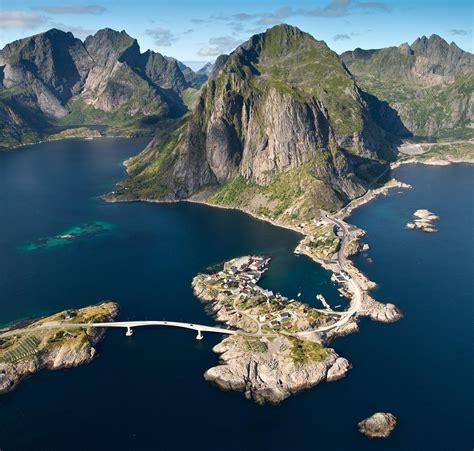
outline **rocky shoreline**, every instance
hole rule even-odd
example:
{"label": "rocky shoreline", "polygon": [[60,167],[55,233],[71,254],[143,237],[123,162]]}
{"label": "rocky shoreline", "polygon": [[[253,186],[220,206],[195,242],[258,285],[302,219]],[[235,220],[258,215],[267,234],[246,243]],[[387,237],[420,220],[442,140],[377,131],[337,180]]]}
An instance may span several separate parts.
{"label": "rocky shoreline", "polygon": [[36,320],[2,330],[0,337],[0,395],[11,391],[24,379],[44,369],[53,370],[78,366],[91,362],[96,354],[96,346],[105,335],[105,330],[96,328],[82,329],[72,329],[50,328],[38,329],[38,327],[53,321],[88,322],[93,320],[105,322],[112,321],[118,314],[118,304],[111,302],[105,302],[100,304],[76,310],[69,310]]}
{"label": "rocky shoreline", "polygon": [[424,160],[416,159],[408,159],[397,162],[391,165],[391,169],[396,169],[402,165],[409,164],[421,164],[435,166],[447,166],[451,164],[459,164],[463,163],[468,164],[474,164],[474,158],[464,157],[466,158],[457,158],[448,156],[441,158],[437,157]]}
{"label": "rocky shoreline", "polygon": [[[235,390],[244,391],[246,396],[260,403],[278,403],[301,390],[314,386],[325,380],[330,381],[342,378],[351,367],[350,363],[330,348],[325,348],[328,352],[327,359],[310,365],[299,366],[288,359],[288,354],[284,352],[290,348],[287,337],[279,335],[278,342],[282,350],[276,353],[275,345],[269,346],[266,337],[263,341],[268,351],[256,354],[242,348],[242,343],[235,336],[225,339],[213,349],[221,355],[221,364],[206,371],[205,378],[225,390]],[[364,291],[359,309],[349,320],[335,329],[324,332],[305,332],[304,341],[326,346],[332,339],[359,331],[358,320],[363,317],[369,317],[373,320],[388,323],[400,320],[404,316],[394,304],[386,304],[376,301],[367,292],[375,286],[351,261],[346,261],[346,269]],[[314,225],[311,221],[304,224],[282,223],[267,217],[261,217],[246,209],[228,206],[215,205],[207,201],[205,196],[197,196],[183,201],[205,204],[213,207],[243,211],[256,219],[269,222],[276,226],[286,228],[304,235],[297,248],[303,254],[333,273],[339,272],[342,268],[334,261],[329,261],[318,258],[303,246],[304,242],[314,232]],[[211,301],[210,308],[218,320],[232,327],[237,327],[245,331],[251,331],[251,325],[247,318],[237,318],[217,303],[215,298],[199,291],[194,280],[193,285],[197,297],[207,302]],[[387,195],[392,188],[411,188],[410,185],[392,179],[382,187],[369,191],[362,197],[353,201],[335,215],[342,221],[355,209],[380,195]],[[101,197],[108,202],[125,201],[144,201],[162,203],[154,199],[116,198],[113,192]],[[358,252],[364,247],[355,239],[353,248],[345,253],[348,257]],[[360,238],[366,232],[346,223],[355,237]],[[349,309],[354,309],[352,300]]]}
{"label": "rocky shoreline", "polygon": [[[206,371],[204,378],[225,390],[243,391],[246,397],[260,403],[276,404],[296,393],[325,381],[334,381],[344,377],[351,367],[350,363],[326,345],[335,338],[358,331],[358,319],[364,315],[383,322],[394,322],[403,316],[393,304],[381,304],[366,294],[358,311],[350,312],[334,312],[331,308],[317,309],[294,299],[287,299],[279,294],[259,287],[258,282],[268,262],[264,257],[238,257],[225,263],[222,270],[212,274],[199,274],[193,280],[194,294],[209,307],[209,311],[215,315],[217,320],[242,332],[227,338],[212,349],[220,355],[220,364]],[[366,287],[371,285],[361,274],[361,283]],[[341,320],[348,314],[348,321]]]}
{"label": "rocky shoreline", "polygon": [[289,397],[301,391],[312,387],[324,381],[334,381],[343,377],[351,367],[347,360],[338,356],[334,349],[326,348],[324,358],[320,361],[297,362],[291,356],[291,350],[294,345],[288,337],[278,336],[271,341],[265,340],[261,342],[266,344],[266,350],[259,352],[247,350],[246,338],[237,335],[225,339],[213,348],[214,352],[220,354],[220,364],[209,369],[204,373],[204,378],[224,390],[243,391],[247,399],[252,399],[260,404],[268,403],[277,404]]}

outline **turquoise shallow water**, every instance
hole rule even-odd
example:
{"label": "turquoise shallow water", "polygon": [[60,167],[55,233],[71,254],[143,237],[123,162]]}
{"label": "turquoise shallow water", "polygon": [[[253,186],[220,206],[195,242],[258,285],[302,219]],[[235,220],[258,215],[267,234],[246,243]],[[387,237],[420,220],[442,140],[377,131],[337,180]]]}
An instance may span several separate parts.
{"label": "turquoise shallow water", "polygon": [[[414,185],[414,189],[378,199],[356,211],[350,220],[366,229],[372,263],[359,256],[356,263],[378,284],[374,296],[400,305],[407,318],[391,326],[364,320],[360,333],[336,340],[333,347],[355,365],[345,380],[319,386],[294,397],[278,407],[257,406],[238,393],[220,391],[203,380],[203,372],[219,360],[212,350],[220,337],[208,335],[199,343],[189,331],[166,329],[139,330],[130,339],[112,330],[99,348],[99,357],[90,365],[62,371],[42,372],[22,383],[13,393],[0,397],[0,448],[7,450],[63,450],[102,449],[162,449],[227,450],[296,449],[458,450],[472,448],[472,277],[473,273],[472,210],[473,174],[471,166],[455,165],[445,168],[408,165],[397,170],[397,177]],[[101,299],[114,299],[121,304],[121,319],[169,319],[214,324],[194,296],[189,282],[196,273],[240,254],[263,253],[274,258],[261,284],[293,297],[300,291],[303,299],[316,305],[315,294],[321,291],[334,305],[342,302],[329,279],[330,274],[306,258],[292,254],[299,235],[253,219],[241,213],[190,204],[105,204],[96,196],[111,189],[124,172],[118,163],[143,148],[145,140],[108,139],[91,141],[72,140],[42,144],[0,156],[0,324],[94,303]],[[368,441],[357,432],[354,424],[377,409],[391,411],[399,417],[399,426],[388,441]],[[110,230],[73,239],[64,246],[23,253],[18,247],[40,239],[73,232],[97,221],[114,225]],[[405,230],[403,226],[417,208],[427,208],[440,215],[437,235]]]}
{"label": "turquoise shallow water", "polygon": [[19,246],[19,249],[26,252],[30,252],[35,250],[42,249],[46,250],[73,244],[76,239],[92,238],[93,237],[114,229],[116,225],[102,221],[96,221],[91,223],[74,226],[53,236],[38,239],[33,242]]}

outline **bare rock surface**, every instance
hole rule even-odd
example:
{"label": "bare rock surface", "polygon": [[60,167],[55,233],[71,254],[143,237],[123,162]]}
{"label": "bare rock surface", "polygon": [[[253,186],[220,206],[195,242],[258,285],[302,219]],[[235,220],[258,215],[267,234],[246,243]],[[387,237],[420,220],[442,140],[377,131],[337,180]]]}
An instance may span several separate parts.
{"label": "bare rock surface", "polygon": [[425,232],[432,233],[437,231],[437,230],[432,223],[440,218],[433,213],[426,209],[419,209],[414,212],[413,217],[415,218],[414,221],[406,224],[406,228],[411,230],[416,229],[420,229]]}
{"label": "bare rock surface", "polygon": [[391,303],[382,303],[374,299],[367,294],[366,293],[364,297],[363,308],[357,313],[361,316],[368,316],[372,319],[380,322],[389,323],[395,322],[403,318],[403,314],[401,312],[398,307]]}
{"label": "bare rock surface", "polygon": [[287,337],[279,336],[272,341],[261,341],[258,347],[254,344],[249,346],[244,337],[240,336],[231,336],[214,347],[214,351],[221,354],[221,361],[219,365],[206,371],[204,375],[205,379],[214,383],[222,389],[243,391],[248,399],[252,399],[261,404],[266,403],[277,404],[294,394],[300,391],[314,386],[325,380],[335,380],[344,376],[350,367],[346,360],[339,357],[334,350],[321,347],[321,353],[318,358],[299,361],[293,353],[294,344]]}
{"label": "bare rock surface", "polygon": [[391,434],[395,427],[397,423],[397,418],[393,414],[389,413],[378,412],[358,423],[358,428],[360,432],[368,437],[373,438],[387,438]]}
{"label": "bare rock surface", "polygon": [[335,362],[329,369],[327,373],[327,382],[335,381],[344,377],[348,370],[352,367],[348,360],[342,357],[338,357]]}

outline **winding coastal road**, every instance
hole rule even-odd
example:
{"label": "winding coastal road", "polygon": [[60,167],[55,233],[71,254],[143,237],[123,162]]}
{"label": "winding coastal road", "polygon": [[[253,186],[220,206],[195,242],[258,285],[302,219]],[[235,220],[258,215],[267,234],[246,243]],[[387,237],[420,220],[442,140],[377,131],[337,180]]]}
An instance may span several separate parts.
{"label": "winding coastal road", "polygon": [[343,235],[337,256],[337,263],[341,271],[345,271],[351,276],[348,281],[348,285],[353,295],[349,309],[341,313],[341,318],[335,323],[331,325],[322,327],[308,331],[298,333],[298,336],[304,336],[316,332],[326,332],[333,329],[336,329],[346,324],[360,309],[362,305],[363,295],[363,290],[352,276],[350,267],[348,267],[346,258],[344,254],[345,247],[347,246],[349,235],[346,225],[343,221],[338,220],[331,216],[326,215],[326,218],[331,222],[338,226],[343,231]]}
{"label": "winding coastal road", "polygon": [[[202,332],[218,333],[227,335],[264,336],[274,336],[277,334],[266,333],[262,332],[258,319],[239,310],[234,306],[237,311],[257,323],[257,332],[253,333],[211,326],[180,322],[170,321],[129,321],[113,322],[91,323],[76,323],[68,321],[53,321],[44,323],[34,328],[14,329],[0,334],[0,338],[5,338],[22,333],[33,332],[37,330],[54,329],[74,329],[81,328],[86,329],[91,327],[100,328],[123,328],[127,329],[127,335],[132,335],[133,331],[132,329],[138,327],[156,326],[163,327],[174,327],[194,330],[198,332],[197,339],[202,339]],[[348,281],[348,286],[353,295],[349,309],[343,312],[336,312],[330,313],[341,317],[334,324],[302,332],[297,333],[294,335],[303,337],[310,334],[329,331],[340,327],[344,325],[358,312],[361,307],[363,298],[363,290],[354,278],[350,277]],[[343,232],[340,247],[337,256],[337,264],[342,272],[342,269],[351,275],[351,269],[347,264],[347,260],[344,254],[344,251],[349,239],[349,233],[345,223],[326,214],[327,219],[339,227]],[[328,312],[322,311],[327,314]]]}

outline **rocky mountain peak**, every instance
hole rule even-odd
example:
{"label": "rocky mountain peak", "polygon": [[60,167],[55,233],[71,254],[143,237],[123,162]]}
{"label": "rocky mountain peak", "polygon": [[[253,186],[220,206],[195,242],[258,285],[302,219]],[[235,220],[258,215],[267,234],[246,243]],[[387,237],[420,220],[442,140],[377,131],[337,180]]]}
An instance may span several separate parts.
{"label": "rocky mountain peak", "polygon": [[360,90],[336,53],[330,50],[324,42],[318,41],[295,27],[280,25],[252,37],[219,62],[221,69],[216,71],[217,62],[208,81],[202,89],[191,114],[178,123],[175,129],[158,134],[145,151],[130,161],[126,196],[141,196],[171,200],[190,197],[205,187],[222,188],[216,199],[224,202],[250,204],[255,209],[267,205],[270,213],[276,216],[289,214],[290,203],[294,215],[312,215],[318,206],[329,209],[359,195],[369,173],[378,173],[384,166],[383,159],[390,154],[386,152],[401,129],[393,110]]}
{"label": "rocky mountain peak", "polygon": [[96,63],[102,66],[107,66],[113,64],[117,60],[127,61],[134,64],[140,55],[140,49],[137,40],[131,37],[124,31],[119,32],[109,28],[105,28],[96,32],[94,35],[88,36],[84,42],[85,47]]}
{"label": "rocky mountain peak", "polygon": [[72,95],[77,92],[86,77],[92,61],[81,41],[74,37],[72,33],[62,31],[54,28],[42,33],[13,42],[0,51],[0,65],[6,65],[4,70],[6,87],[31,83],[32,79],[38,81],[54,91],[56,96],[63,102],[67,100]]}

